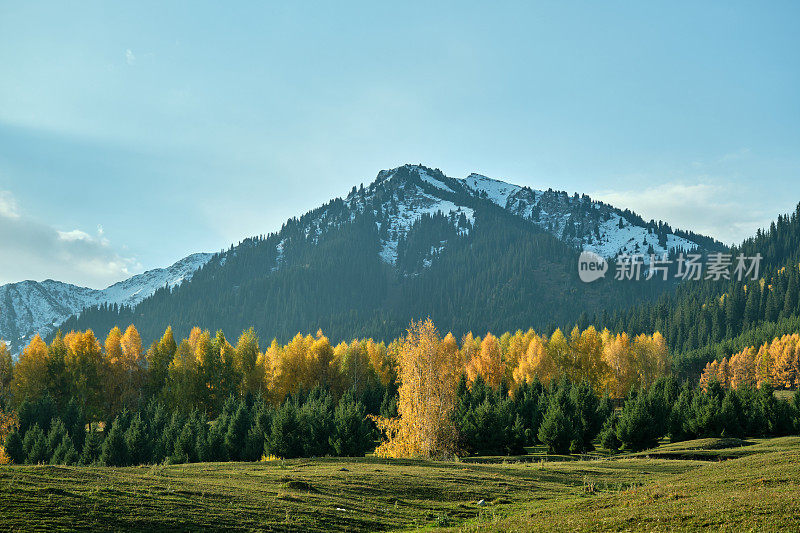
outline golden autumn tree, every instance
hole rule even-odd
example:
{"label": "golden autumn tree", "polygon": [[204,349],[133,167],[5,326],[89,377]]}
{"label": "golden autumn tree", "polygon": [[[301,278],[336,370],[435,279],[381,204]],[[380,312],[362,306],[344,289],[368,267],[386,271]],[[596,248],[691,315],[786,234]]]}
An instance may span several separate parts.
{"label": "golden autumn tree", "polygon": [[397,353],[397,342],[393,341],[388,347],[384,342],[377,343],[370,338],[367,342],[367,352],[371,366],[378,376],[380,381],[385,387],[391,383],[395,383],[397,378],[397,368],[396,359],[393,354]]}
{"label": "golden autumn tree", "polygon": [[641,334],[636,336],[632,345],[632,356],[635,370],[638,376],[638,385],[648,387],[654,383],[657,378],[667,373],[669,369],[669,364],[668,351],[665,340],[659,332],[655,332],[652,336]]}
{"label": "golden autumn tree", "polygon": [[774,380],[774,372],[773,355],[767,344],[763,344],[759,349],[756,355],[755,361],[756,371],[755,377],[756,377],[757,386],[761,387],[763,385],[773,386]]}
{"label": "golden autumn tree", "polygon": [[557,376],[558,372],[555,362],[552,358],[550,353],[546,348],[544,339],[535,335],[528,344],[526,352],[518,360],[516,368],[514,368],[512,375],[514,383],[520,385],[523,383],[532,383],[535,377],[544,384],[547,385]]}
{"label": "golden autumn tree", "polygon": [[167,383],[169,368],[177,350],[177,346],[171,326],[168,326],[165,331],[160,340],[152,345],[145,355],[148,369],[147,378],[147,393],[149,397],[156,397],[161,395],[163,390]]}
{"label": "golden autumn tree", "polygon": [[571,379],[573,378],[572,371],[572,360],[571,349],[568,341],[560,329],[556,329],[550,337],[546,345],[549,355],[554,362],[560,374],[565,375]]}
{"label": "golden autumn tree", "polygon": [[37,333],[23,350],[13,370],[12,390],[15,402],[19,403],[25,399],[39,399],[47,390],[47,377],[48,347]]}
{"label": "golden autumn tree", "polygon": [[625,332],[615,335],[606,330],[600,335],[603,339],[603,359],[608,370],[604,387],[613,398],[623,398],[627,396],[637,379],[631,355],[631,349],[629,337]]}
{"label": "golden autumn tree", "polygon": [[734,388],[738,388],[746,386],[755,386],[756,382],[756,365],[755,361],[756,353],[754,347],[749,347],[731,356],[729,366],[731,386]]}
{"label": "golden autumn tree", "polygon": [[6,399],[10,397],[11,383],[13,379],[13,360],[11,354],[6,345],[5,341],[0,338],[0,406],[4,403]]}
{"label": "golden autumn tree", "polygon": [[457,384],[461,370],[449,351],[442,348],[442,341],[432,321],[428,319],[423,322],[412,322],[402,343],[398,359],[400,385],[399,389],[398,418],[393,420],[378,419],[378,424],[387,434],[388,439],[377,448],[376,454],[380,456],[440,458],[453,453],[456,439],[456,429],[451,415],[455,407]]}
{"label": "golden autumn tree", "polygon": [[335,363],[333,348],[328,339],[320,329],[317,333],[306,354],[305,372],[304,389],[309,390],[317,386],[332,390],[336,390],[341,388],[338,369]]}
{"label": "golden autumn tree", "polygon": [[185,412],[190,411],[196,404],[199,394],[198,362],[189,339],[184,339],[178,346],[172,360],[169,364],[167,382],[164,394],[174,406]]}
{"label": "golden autumn tree", "polygon": [[105,372],[101,346],[91,329],[84,332],[71,332],[63,338],[67,348],[65,366],[72,392],[72,396],[82,403],[85,411],[90,417],[99,418],[103,412],[102,382]]}
{"label": "golden autumn tree", "polygon": [[474,383],[475,379],[480,375],[488,385],[494,388],[498,387],[504,376],[504,367],[501,354],[500,344],[495,336],[488,332],[481,342],[479,352],[470,360],[466,364],[466,372],[469,383]]}
{"label": "golden autumn tree", "polygon": [[372,341],[354,340],[350,343],[340,343],[334,350],[334,363],[338,370],[341,377],[340,382],[341,389],[335,392],[340,393],[344,390],[351,389],[360,394],[369,387],[373,386],[380,380],[371,362],[369,345]]}
{"label": "golden autumn tree", "polygon": [[240,335],[235,348],[235,371],[241,375],[241,391],[243,394],[252,393],[254,394],[263,391],[264,379],[264,367],[258,363],[260,354],[259,345],[259,340],[253,328],[251,327]]}
{"label": "golden autumn tree", "polygon": [[4,447],[7,435],[19,427],[17,413],[13,411],[4,412],[1,405],[0,407],[0,465],[10,464],[12,462]]}
{"label": "golden autumn tree", "polygon": [[104,385],[105,407],[112,416],[122,410],[122,393],[124,377],[124,370],[122,348],[121,344],[122,332],[118,327],[114,326],[109,332],[105,340],[104,347]]}
{"label": "golden autumn tree", "polygon": [[123,377],[121,393],[121,402],[124,407],[132,410],[140,399],[140,395],[144,381],[146,366],[147,365],[142,345],[141,338],[135,326],[130,324],[122,336],[120,342],[122,353],[122,365]]}
{"label": "golden autumn tree", "polygon": [[593,326],[590,326],[582,332],[575,342],[573,347],[573,351],[576,355],[575,360],[575,367],[574,378],[577,380],[587,380],[596,390],[601,387],[608,371],[608,367],[603,358],[603,344],[602,337]]}
{"label": "golden autumn tree", "polygon": [[715,360],[706,365],[701,375],[699,382],[699,386],[704,390],[706,390],[709,384],[713,381],[719,382],[718,372],[719,368],[719,363]]}

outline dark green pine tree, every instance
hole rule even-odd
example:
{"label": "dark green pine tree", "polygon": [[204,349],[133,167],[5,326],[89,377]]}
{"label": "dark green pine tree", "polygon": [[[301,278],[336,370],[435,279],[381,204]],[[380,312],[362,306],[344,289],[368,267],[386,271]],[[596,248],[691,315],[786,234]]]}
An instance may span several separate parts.
{"label": "dark green pine tree", "polygon": [[23,448],[26,456],[25,461],[28,464],[37,464],[49,462],[49,455],[46,435],[37,423],[32,426],[25,434],[23,441]]}
{"label": "dark green pine tree", "polygon": [[25,452],[22,439],[18,430],[12,430],[7,436],[4,444],[4,448],[12,463],[16,464],[20,464],[24,463],[26,455]]}
{"label": "dark green pine tree", "polygon": [[361,457],[373,446],[373,435],[372,428],[366,417],[365,409],[362,403],[355,401],[351,395],[345,394],[334,411],[334,433],[330,438],[330,444],[336,456]]}
{"label": "dark green pine tree", "polygon": [[141,414],[137,414],[133,419],[129,427],[124,435],[124,439],[129,462],[134,465],[147,464],[152,462],[151,439],[146,423],[142,419]]}
{"label": "dark green pine tree", "polygon": [[71,438],[66,434],[64,434],[60,443],[55,449],[50,461],[50,464],[55,465],[72,465],[76,464],[78,460],[78,456]]}
{"label": "dark green pine tree", "polygon": [[96,424],[89,424],[89,429],[86,436],[80,457],[79,462],[81,465],[88,466],[94,465],[99,461],[104,439],[104,433],[99,431]]}
{"label": "dark green pine tree", "polygon": [[565,411],[566,407],[563,402],[554,399],[549,404],[538,432],[538,438],[547,448],[549,453],[560,454],[565,454],[569,453],[571,444],[576,437],[576,433],[573,422],[570,417]]}
{"label": "dark green pine tree", "polygon": [[242,402],[230,420],[226,431],[224,440],[229,459],[233,461],[237,461],[244,460],[245,450],[250,423],[249,414],[246,405]]}
{"label": "dark green pine tree", "polygon": [[112,424],[110,430],[103,443],[99,460],[102,465],[107,466],[125,466],[129,464],[128,453],[122,428],[123,423],[119,415]]}
{"label": "dark green pine tree", "polygon": [[[51,456],[60,445],[64,437],[67,436],[67,431],[63,422],[60,418],[56,418],[51,424],[50,430],[47,437],[47,442],[48,454]],[[61,463],[53,463],[57,465]]]}
{"label": "dark green pine tree", "polygon": [[267,442],[267,446],[270,453],[279,457],[288,459],[302,456],[303,452],[303,436],[300,428],[298,410],[293,401],[286,401],[276,413],[273,419],[270,434]]}

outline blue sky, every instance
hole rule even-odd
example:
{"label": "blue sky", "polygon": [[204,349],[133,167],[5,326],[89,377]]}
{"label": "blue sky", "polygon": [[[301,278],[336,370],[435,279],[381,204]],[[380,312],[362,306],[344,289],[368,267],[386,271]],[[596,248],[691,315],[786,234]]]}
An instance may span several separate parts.
{"label": "blue sky", "polygon": [[800,35],[796,29],[800,6],[797,2],[631,2],[464,3],[396,2],[287,3],[105,2],[7,2],[0,10],[0,283],[49,277],[99,288],[147,268],[164,266],[194,251],[216,251],[245,237],[279,229],[282,222],[374,178],[379,170],[410,162],[436,167],[457,178],[475,172],[532,187],[582,192],[730,243],[738,241],[800,202]]}

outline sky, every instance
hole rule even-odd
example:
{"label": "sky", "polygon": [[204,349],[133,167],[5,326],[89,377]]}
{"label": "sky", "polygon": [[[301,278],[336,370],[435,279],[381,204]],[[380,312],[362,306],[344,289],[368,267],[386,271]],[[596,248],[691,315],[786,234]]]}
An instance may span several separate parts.
{"label": "sky", "polygon": [[146,269],[168,265],[195,251],[217,251],[250,236],[278,230],[283,222],[373,179],[380,170],[420,162],[456,178],[478,173],[533,188],[578,191],[643,215],[736,244],[800,202],[800,2],[721,2],[281,2],[30,2],[0,3],[0,283],[51,278],[99,289]]}

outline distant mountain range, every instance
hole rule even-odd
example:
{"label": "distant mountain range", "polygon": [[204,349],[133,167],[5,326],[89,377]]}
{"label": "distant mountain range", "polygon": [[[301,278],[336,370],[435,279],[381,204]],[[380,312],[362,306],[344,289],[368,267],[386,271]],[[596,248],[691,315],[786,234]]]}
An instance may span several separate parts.
{"label": "distant mountain range", "polygon": [[166,286],[174,287],[191,278],[195,271],[209,260],[213,254],[197,253],[184,258],[169,267],[150,270],[100,290],[77,286],[50,279],[40,282],[29,280],[0,286],[0,339],[4,339],[13,352],[17,352],[37,333],[45,337],[53,333],[59,325],[72,315],[88,307],[102,305],[116,305],[135,306],[158,289]]}
{"label": "distant mountain range", "polygon": [[421,165],[408,165],[380,172],[367,187],[353,187],[350,193],[288,222],[276,233],[250,238],[216,255],[194,254],[166,269],[147,272],[99,292],[56,282],[24,282],[0,287],[0,334],[17,350],[35,331],[51,335],[59,325],[67,329],[90,327],[103,334],[114,324],[135,323],[146,340],[156,338],[169,323],[182,335],[193,325],[223,330],[231,336],[252,325],[264,339],[289,337],[299,331],[315,331],[319,327],[336,339],[356,336],[391,337],[401,332],[410,319],[431,315],[442,328],[462,333],[471,328],[501,330],[575,322],[582,312],[590,313],[651,299],[672,284],[581,284],[576,276],[577,250],[590,250],[609,258],[621,253],[662,254],[674,250],[719,249],[723,245],[708,237],[675,229],[662,222],[647,222],[635,213],[592,200],[589,196],[522,187],[476,174],[458,180]]}

